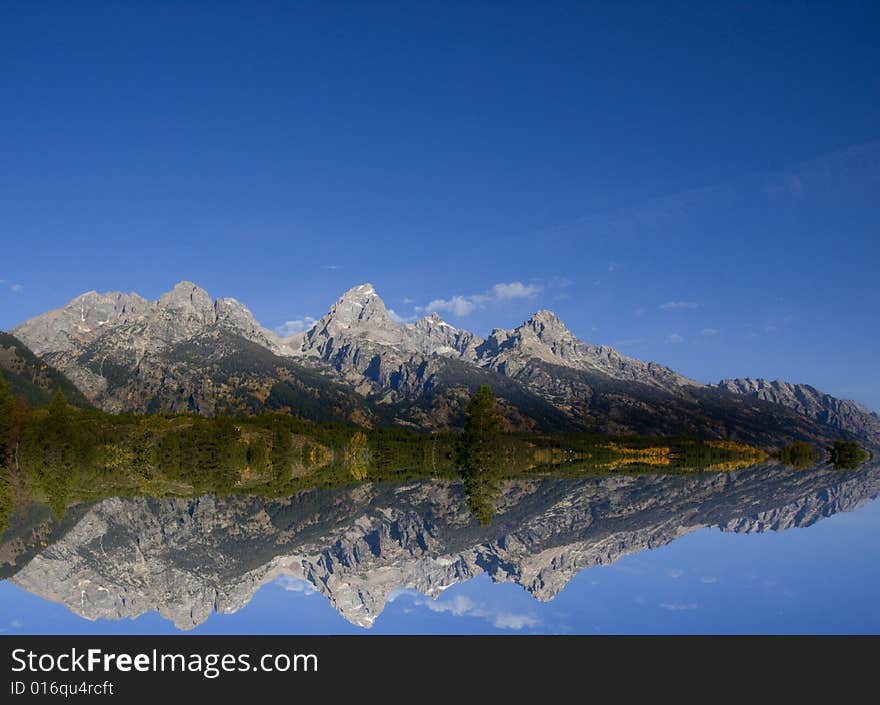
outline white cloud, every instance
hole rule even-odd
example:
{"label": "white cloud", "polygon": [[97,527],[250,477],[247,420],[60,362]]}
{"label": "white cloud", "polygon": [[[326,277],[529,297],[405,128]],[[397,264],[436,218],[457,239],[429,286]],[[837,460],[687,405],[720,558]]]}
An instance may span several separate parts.
{"label": "white cloud", "polygon": [[659,308],[665,311],[676,310],[692,310],[700,307],[699,303],[688,301],[671,301],[666,303],[661,304]]}
{"label": "white cloud", "polygon": [[526,284],[516,281],[507,283],[498,283],[485,293],[466,296],[462,295],[455,295],[447,299],[434,299],[424,306],[416,306],[415,310],[421,312],[439,312],[444,311],[460,317],[468,316],[477,309],[492,303],[496,303],[525,298],[532,298],[542,291],[543,287],[537,284]]}
{"label": "white cloud", "polygon": [[502,612],[496,615],[493,621],[493,625],[497,628],[503,629],[520,630],[527,628],[534,628],[540,625],[540,621],[531,615]]}
{"label": "white cloud", "polygon": [[448,613],[457,616],[464,616],[471,615],[478,610],[477,604],[470,598],[466,596],[457,596],[452,599],[443,601],[439,600],[431,600],[425,599],[415,601],[435,613]]}
{"label": "white cloud", "polygon": [[704,576],[701,578],[701,582],[705,584],[714,584],[719,582],[718,578],[714,576]]}
{"label": "white cloud", "polygon": [[706,336],[715,336],[719,334],[721,330],[714,328],[705,328],[701,330],[701,335]]}
{"label": "white cloud", "polygon": [[410,297],[406,297],[403,299],[403,303],[408,305],[412,304],[416,301],[412,298]]}
{"label": "white cloud", "polygon": [[525,285],[518,281],[516,282],[495,284],[493,289],[495,300],[500,301],[521,298],[531,298],[538,294],[543,288],[539,285],[533,284]]}
{"label": "white cloud", "polygon": [[647,313],[647,309],[643,307],[638,307],[640,308],[635,309],[635,315],[640,317],[645,315]]}
{"label": "white cloud", "polygon": [[665,342],[671,344],[679,344],[684,342],[684,338],[680,334],[676,333],[672,333],[666,337]]}
{"label": "white cloud", "polygon": [[477,306],[469,297],[457,295],[449,299],[436,299],[431,301],[424,307],[420,307],[416,310],[423,310],[431,312],[435,312],[447,311],[461,317],[466,316],[476,310]]}
{"label": "white cloud", "polygon": [[667,576],[673,579],[677,579],[683,575],[683,571],[680,569],[672,568],[665,571]]}
{"label": "white cloud", "polygon": [[402,316],[396,313],[396,311],[392,309],[387,309],[387,313],[390,319],[395,322],[399,324],[410,322],[416,319],[416,316]]}
{"label": "white cloud", "polygon": [[11,291],[15,293],[19,293],[23,291],[24,287],[23,285],[18,283],[15,283],[10,286]]}
{"label": "white cloud", "polygon": [[316,589],[313,584],[305,580],[291,577],[292,576],[282,575],[275,582],[286,591],[304,594],[305,595],[311,595],[316,593]]}
{"label": "white cloud", "polygon": [[531,614],[519,613],[493,609],[475,601],[469,597],[461,594],[450,599],[433,599],[427,598],[415,591],[404,589],[391,593],[388,602],[404,594],[412,596],[414,605],[423,607],[434,613],[441,613],[459,617],[466,617],[482,619],[490,623],[498,629],[502,629],[519,631],[540,626],[540,620]]}
{"label": "white cloud", "polygon": [[329,270],[335,270],[339,269],[339,265],[333,264],[324,264],[326,265],[322,265],[322,269]]}
{"label": "white cloud", "polygon": [[309,316],[304,316],[303,318],[287,321],[283,324],[275,328],[276,333],[282,337],[287,337],[307,330],[314,326],[316,319]]}

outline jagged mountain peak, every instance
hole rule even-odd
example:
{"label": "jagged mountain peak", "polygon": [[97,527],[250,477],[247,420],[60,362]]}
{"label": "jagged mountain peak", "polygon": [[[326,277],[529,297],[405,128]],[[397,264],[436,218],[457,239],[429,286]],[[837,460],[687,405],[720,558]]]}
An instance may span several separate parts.
{"label": "jagged mountain peak", "polygon": [[518,352],[525,356],[538,358],[551,362],[563,362],[568,364],[581,358],[583,345],[554,312],[544,309],[538,311],[514,330],[494,329],[489,339],[492,350],[497,353],[507,350]]}
{"label": "jagged mountain peak", "polygon": [[[729,474],[720,483],[714,473],[598,478],[546,478],[503,483],[496,501],[500,510],[492,524],[477,531],[461,485],[442,480],[418,480],[402,485],[366,485],[302,493],[283,500],[202,496],[196,499],[111,498],[84,507],[66,532],[44,519],[40,538],[48,534],[49,548],[23,559],[10,581],[29,592],[62,604],[88,620],[133,618],[153,610],[183,629],[191,629],[216,613],[231,614],[248,604],[258,588],[283,576],[312,585],[347,621],[369,628],[382,611],[392,590],[403,588],[434,597],[451,586],[482,574],[497,582],[512,582],[542,602],[555,598],[581,570],[609,565],[626,555],[664,545],[706,526],[743,534],[793,529],[862,506],[880,491],[880,470],[875,463],[854,474],[821,469],[809,473],[770,466]],[[9,555],[23,542],[24,527],[4,547]],[[280,513],[289,518],[282,528],[265,518]],[[193,554],[217,557],[203,565],[192,562]]]}
{"label": "jagged mountain peak", "polygon": [[556,313],[548,309],[540,309],[533,314],[528,320],[527,323],[541,323],[548,324],[546,323],[564,325]]}
{"label": "jagged mountain peak", "polygon": [[80,307],[81,317],[88,314],[90,306],[112,305],[121,310],[123,308],[132,304],[141,304],[143,308],[149,307],[150,302],[135,292],[126,293],[119,291],[113,291],[99,292],[95,290],[90,290],[77,296],[66,304],[62,309]]}
{"label": "jagged mountain peak", "polygon": [[516,330],[516,332],[531,331],[545,344],[552,345],[565,342],[570,344],[577,339],[557,315],[551,311],[543,309],[538,311]]}
{"label": "jagged mountain peak", "polygon": [[271,349],[275,350],[280,342],[275,334],[261,327],[251,311],[243,304],[234,298],[228,297],[226,298],[218,298],[214,303],[214,316],[217,323],[244,332],[249,339],[256,341],[266,339]]}
{"label": "jagged mountain peak", "polygon": [[135,293],[88,291],[60,307],[17,325],[15,333],[32,351],[43,356],[71,379],[91,401],[113,410],[126,409],[125,391],[119,391],[120,398],[110,398],[110,386],[101,371],[112,363],[119,376],[128,375],[126,382],[136,387],[141,384],[140,375],[147,370],[161,379],[166,354],[178,343],[221,329],[274,351],[282,352],[277,336],[261,327],[248,309],[234,299],[219,299],[215,302],[206,291],[192,282],[182,281],[160,296],[159,301],[150,301]]}
{"label": "jagged mountain peak", "polygon": [[171,291],[181,290],[182,291],[188,291],[192,290],[197,289],[204,291],[203,289],[193,282],[189,280],[181,280],[173,285]]}
{"label": "jagged mountain peak", "polygon": [[[373,285],[365,282],[346,291],[308,331],[284,340],[260,326],[250,311],[234,298],[213,299],[203,288],[184,280],[153,302],[133,293],[87,291],[63,306],[22,323],[12,331],[24,344],[62,372],[95,404],[109,411],[143,410],[157,398],[171,407],[201,393],[198,410],[212,414],[218,400],[229,400],[229,371],[249,370],[255,354],[262,365],[251,381],[260,391],[247,400],[248,408],[263,408],[266,393],[290,365],[310,368],[334,378],[373,404],[400,404],[402,422],[440,427],[449,423],[475,384],[495,384],[506,401],[523,413],[523,424],[559,423],[546,410],[551,407],[579,426],[585,413],[595,428],[623,431],[680,428],[724,434],[734,421],[751,434],[755,409],[776,429],[782,417],[798,429],[788,435],[825,440],[837,429],[880,443],[880,419],[855,403],[836,399],[809,386],[749,379],[729,380],[706,387],[661,365],[626,357],[611,347],[579,341],[554,312],[541,309],[515,329],[496,329],[487,340],[449,324],[434,310],[413,323],[395,323]],[[659,389],[678,416],[651,404]],[[758,397],[761,403],[750,407],[730,397],[730,392]],[[249,344],[255,344],[276,355],[304,358],[296,361],[268,358]],[[695,406],[695,394],[712,407],[709,412]],[[613,408],[617,416],[606,415],[605,408]],[[761,405],[772,401],[778,409]]]}
{"label": "jagged mountain peak", "polygon": [[438,326],[454,330],[458,330],[456,328],[447,322],[435,311],[417,320],[413,325],[414,327],[427,328]]}
{"label": "jagged mountain peak", "polygon": [[684,385],[701,386],[695,382],[679,375],[664,366],[625,357],[612,347],[589,344],[578,339],[554,312],[544,309],[537,312],[521,325],[512,330],[495,329],[482,346],[477,350],[478,360],[483,365],[514,377],[524,370],[530,369],[532,361],[538,360],[542,362],[590,373],[600,373],[616,379],[643,383],[673,391]]}
{"label": "jagged mountain peak", "polygon": [[474,361],[476,357],[476,347],[482,343],[482,339],[470,332],[456,328],[447,322],[436,312],[431,313],[404,327],[410,348],[424,354],[437,354],[450,357],[460,357],[467,360]]}
{"label": "jagged mountain peak", "polygon": [[127,294],[117,291],[99,292],[92,290],[78,295],[63,306],[25,321],[11,331],[37,354],[78,348],[115,327],[135,320],[148,313],[155,304],[134,293]]}
{"label": "jagged mountain peak", "polygon": [[377,294],[372,284],[366,283],[354,287],[345,292],[331,307],[329,311],[322,320],[332,317],[335,323],[344,327],[350,327],[360,323],[364,323],[377,318],[390,321],[384,302]]}
{"label": "jagged mountain peak", "polygon": [[348,290],[331,306],[329,310],[304,336],[301,351],[305,353],[317,352],[323,357],[338,348],[342,341],[352,336],[383,344],[392,345],[399,344],[403,338],[402,327],[391,319],[383,301],[371,283],[364,283]]}
{"label": "jagged mountain peak", "polygon": [[721,389],[789,407],[804,415],[833,427],[854,432],[862,437],[880,438],[880,416],[854,401],[834,397],[807,384],[792,383],[777,379],[770,381],[765,379],[746,377],[722,380],[717,386]]}
{"label": "jagged mountain peak", "polygon": [[375,297],[378,298],[375,288],[371,283],[367,282],[350,288],[340,297],[338,301],[361,301]]}
{"label": "jagged mountain peak", "polygon": [[161,295],[158,301],[158,308],[185,314],[194,314],[202,318],[213,318],[214,301],[207,291],[192,282],[186,281],[180,281],[171,290]]}

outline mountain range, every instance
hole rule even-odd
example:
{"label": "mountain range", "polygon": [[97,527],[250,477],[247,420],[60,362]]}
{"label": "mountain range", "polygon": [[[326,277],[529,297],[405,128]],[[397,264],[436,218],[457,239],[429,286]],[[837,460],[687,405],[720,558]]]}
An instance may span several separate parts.
{"label": "mountain range", "polygon": [[662,546],[706,526],[737,533],[755,533],[809,526],[829,516],[857,508],[880,494],[880,466],[873,462],[855,473],[819,468],[809,473],[773,465],[735,472],[566,478],[546,477],[505,482],[498,500],[497,513],[490,527],[480,526],[469,512],[464,487],[456,481],[424,480],[401,485],[368,483],[343,488],[309,490],[281,500],[255,497],[115,498],[74,506],[59,524],[44,505],[33,505],[9,528],[0,544],[0,576],[29,592],[64,605],[85,619],[124,619],[156,610],[180,629],[192,629],[216,613],[234,613],[247,604],[262,585],[280,579],[302,581],[300,588],[321,593],[349,622],[370,628],[396,590],[410,589],[435,598],[451,586],[484,573],[494,581],[516,583],[540,601],[551,601],[580,570],[611,564],[626,555]]}
{"label": "mountain range", "polygon": [[662,365],[626,357],[611,347],[580,341],[552,311],[540,310],[516,329],[496,329],[486,338],[454,327],[433,313],[413,323],[395,323],[373,286],[367,283],[347,290],[309,330],[284,338],[261,326],[245,306],[233,298],[214,298],[192,282],[182,282],[153,302],[133,293],[91,291],[15,327],[10,333],[48,366],[70,380],[89,403],[110,412],[254,413],[273,409],[316,420],[338,420],[370,426],[392,424],[430,431],[459,426],[466,403],[479,384],[493,387],[509,428],[518,430],[656,434],[730,438],[773,447],[799,439],[824,444],[836,438],[858,439],[871,447],[880,446],[880,417],[854,402],[834,398],[807,385],[743,378],[704,385]]}

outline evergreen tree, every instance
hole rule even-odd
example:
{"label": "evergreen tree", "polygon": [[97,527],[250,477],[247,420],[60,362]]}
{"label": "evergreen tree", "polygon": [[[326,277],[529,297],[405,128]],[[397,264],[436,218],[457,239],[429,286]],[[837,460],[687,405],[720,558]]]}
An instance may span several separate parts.
{"label": "evergreen tree", "polygon": [[2,537],[7,528],[15,510],[15,495],[12,484],[4,471],[0,468],[0,539]]}
{"label": "evergreen tree", "polygon": [[783,448],[781,452],[781,461],[787,465],[800,469],[805,469],[810,467],[816,463],[816,449],[812,444],[804,442],[795,442]]}
{"label": "evergreen tree", "polygon": [[22,394],[17,397],[15,407],[13,412],[10,437],[9,438],[8,465],[16,470],[19,470],[19,451],[25,439],[25,434],[31,420],[32,413],[26,397]]}
{"label": "evergreen tree", "polygon": [[469,507],[482,526],[491,522],[497,497],[501,488],[500,478],[505,462],[505,445],[503,439],[504,424],[491,388],[485,385],[480,387],[467,406],[463,432],[457,450],[457,456],[465,484]]}
{"label": "evergreen tree", "polygon": [[268,444],[264,438],[255,438],[247,445],[246,454],[246,459],[247,465],[251,471],[257,474],[261,474],[267,471],[270,465],[270,449]]}
{"label": "evergreen tree", "polygon": [[501,438],[503,431],[503,421],[494,396],[490,387],[482,385],[467,406],[463,432],[460,439],[458,451],[458,460],[463,470],[472,474],[476,472],[485,472],[499,464],[501,449]]}
{"label": "evergreen tree", "polygon": [[58,421],[66,420],[68,416],[68,407],[66,398],[60,387],[55,392],[47,408],[50,416]]}
{"label": "evergreen tree", "polygon": [[61,519],[65,513],[69,491],[77,458],[76,440],[66,399],[59,387],[47,408],[48,414],[35,429],[35,437],[31,447],[34,454],[29,463],[34,473],[38,485],[44,493],[57,519]]}
{"label": "evergreen tree", "polygon": [[503,432],[504,426],[502,417],[498,409],[495,397],[490,387],[482,384],[467,406],[464,426],[464,436],[474,439],[484,439],[495,438]]}
{"label": "evergreen tree", "polygon": [[855,469],[869,458],[869,454],[860,447],[859,443],[852,441],[836,440],[829,449],[830,459],[835,468],[840,469]]}

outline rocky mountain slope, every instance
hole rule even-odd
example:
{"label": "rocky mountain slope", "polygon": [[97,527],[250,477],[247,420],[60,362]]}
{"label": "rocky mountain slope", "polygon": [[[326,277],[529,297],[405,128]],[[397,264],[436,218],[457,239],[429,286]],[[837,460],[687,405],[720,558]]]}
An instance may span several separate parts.
{"label": "rocky mountain slope", "polygon": [[880,438],[880,416],[853,401],[839,399],[805,384],[794,384],[780,380],[770,381],[762,379],[744,378],[722,380],[718,386],[726,390],[792,408],[802,414],[829,426],[853,433],[862,438]]}
{"label": "rocky mountain slope", "polygon": [[58,309],[25,322],[14,330],[34,352],[64,372],[93,403],[110,412],[186,411],[207,414],[295,408],[300,415],[318,420],[342,419],[361,422],[371,416],[366,404],[355,392],[278,354],[282,347],[277,335],[260,327],[247,308],[232,298],[212,300],[208,293],[189,282],[181,282],[153,303],[135,294],[87,292]]}
{"label": "rocky mountain slope", "polygon": [[[880,466],[874,464],[848,474],[832,470],[797,471],[774,466],[729,473],[664,476],[616,476],[599,478],[550,478],[507,482],[499,499],[497,515],[491,526],[481,528],[469,513],[460,483],[421,480],[404,486],[365,485],[337,490],[312,490],[284,500],[203,497],[199,499],[110,499],[78,510],[65,531],[42,530],[52,543],[38,552],[6,563],[13,567],[11,581],[30,592],[64,604],[83,618],[129,619],[154,609],[184,630],[197,626],[216,612],[232,613],[244,606],[261,586],[283,575],[306,581],[351,622],[366,627],[372,626],[394,589],[411,588],[434,598],[451,585],[485,573],[494,581],[515,582],[541,601],[552,600],[578,572],[593,566],[608,565],[625,555],[663,545],[705,526],[750,533],[807,526],[828,516],[855,508],[880,494]],[[0,552],[3,556],[25,531],[10,527]]]}
{"label": "rocky mountain slope", "polygon": [[14,395],[25,397],[31,406],[47,404],[56,389],[60,389],[70,403],[82,407],[90,406],[89,402],[76,386],[62,373],[37,356],[15,337],[7,333],[0,332],[0,373],[10,385]]}
{"label": "rocky mountain slope", "polygon": [[581,430],[602,433],[680,434],[738,439],[773,446],[800,439],[824,444],[839,436],[859,438],[871,445],[880,444],[880,430],[857,420],[854,413],[821,416],[777,398],[747,396],[735,385],[702,385],[664,366],[623,356],[613,348],[580,342],[553,312],[540,311],[514,330],[496,330],[486,339],[452,326],[433,313],[411,324],[397,324],[370,283],[347,291],[311,329],[283,340],[259,325],[249,310],[233,299],[213,299],[196,285],[184,281],[153,303],[135,294],[88,292],[63,307],[22,323],[13,332],[33,350],[66,374],[93,403],[109,411],[192,411],[205,414],[280,409],[312,418],[317,414],[365,424],[395,423],[428,430],[459,425],[467,399],[481,383],[494,387],[510,428],[552,431]]}

